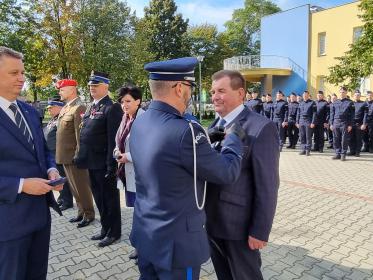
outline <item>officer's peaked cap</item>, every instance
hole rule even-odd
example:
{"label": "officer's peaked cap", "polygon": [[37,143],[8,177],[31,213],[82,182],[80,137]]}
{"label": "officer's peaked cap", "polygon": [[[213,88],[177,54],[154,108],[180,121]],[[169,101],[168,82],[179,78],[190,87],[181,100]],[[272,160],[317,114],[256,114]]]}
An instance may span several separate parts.
{"label": "officer's peaked cap", "polygon": [[194,57],[183,57],[185,58],[180,58],[163,61],[158,61],[149,63],[144,66],[144,69],[149,72],[149,79],[153,80],[176,81],[188,81],[193,82],[195,81],[194,72],[195,67],[198,63],[198,59]]}
{"label": "officer's peaked cap", "polygon": [[90,76],[89,79],[88,85],[100,84],[104,83],[105,84],[109,84],[110,82],[109,75],[107,73],[95,71],[92,71]]}

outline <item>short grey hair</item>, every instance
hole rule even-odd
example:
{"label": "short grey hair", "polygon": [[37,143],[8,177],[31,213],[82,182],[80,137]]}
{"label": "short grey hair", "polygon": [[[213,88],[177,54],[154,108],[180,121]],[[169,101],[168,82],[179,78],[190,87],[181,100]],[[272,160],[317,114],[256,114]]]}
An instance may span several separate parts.
{"label": "short grey hair", "polygon": [[172,81],[154,80],[149,80],[149,84],[151,93],[153,97],[162,97],[168,94],[173,84],[177,83],[177,81]]}
{"label": "short grey hair", "polygon": [[4,46],[0,46],[0,60],[3,57],[10,57],[18,59],[23,60],[24,57],[23,54],[12,49]]}

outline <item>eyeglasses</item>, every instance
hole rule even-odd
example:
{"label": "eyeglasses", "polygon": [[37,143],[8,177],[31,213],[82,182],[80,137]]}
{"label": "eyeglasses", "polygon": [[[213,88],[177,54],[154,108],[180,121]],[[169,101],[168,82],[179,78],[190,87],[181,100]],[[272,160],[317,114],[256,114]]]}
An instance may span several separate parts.
{"label": "eyeglasses", "polygon": [[197,86],[193,83],[178,82],[178,83],[175,84],[171,87],[174,88],[178,85],[177,84],[179,83],[184,85],[190,87],[192,92],[194,92],[196,87]]}

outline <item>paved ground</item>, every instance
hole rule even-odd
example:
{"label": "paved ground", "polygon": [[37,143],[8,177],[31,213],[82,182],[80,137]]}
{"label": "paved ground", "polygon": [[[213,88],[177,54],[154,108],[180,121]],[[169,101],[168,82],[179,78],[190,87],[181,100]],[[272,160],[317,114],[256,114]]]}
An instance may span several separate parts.
{"label": "paved ground", "polygon": [[[320,279],[350,279],[354,280],[373,279],[373,155],[364,155],[360,158],[348,158],[347,162],[331,161],[331,153],[313,154],[309,157],[299,156],[295,150],[286,150],[281,155],[281,182],[277,212],[269,245],[262,253],[263,259],[263,272],[266,279],[288,280],[293,279],[315,280]],[[95,242],[89,240],[90,236],[98,232],[100,223],[96,220],[93,225],[79,230],[67,220],[75,214],[75,210],[67,210],[64,217],[53,216],[53,222],[48,279],[125,279],[138,279],[138,271],[133,262],[128,260],[128,255],[132,250],[128,238],[131,226],[132,210],[122,208],[123,236],[119,243],[103,249],[97,248]],[[210,261],[203,268],[200,279],[211,280],[217,279]]]}

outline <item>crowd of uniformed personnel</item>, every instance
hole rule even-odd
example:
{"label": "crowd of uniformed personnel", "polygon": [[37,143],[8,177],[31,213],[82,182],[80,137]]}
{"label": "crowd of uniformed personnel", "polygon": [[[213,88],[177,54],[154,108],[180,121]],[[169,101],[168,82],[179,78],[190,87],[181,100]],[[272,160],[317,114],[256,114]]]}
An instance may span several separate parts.
{"label": "crowd of uniformed personnel", "polygon": [[286,148],[291,149],[295,149],[299,137],[300,143],[300,155],[310,155],[311,151],[323,153],[325,140],[329,143],[327,149],[335,149],[335,154],[331,159],[346,161],[346,155],[359,157],[361,152],[373,153],[373,96],[372,91],[367,91],[366,96],[366,101],[361,101],[361,94],[359,90],[355,90],[352,101],[350,98],[346,87],[342,86],[339,92],[340,94],[339,99],[335,93],[325,99],[324,91],[317,91],[316,100],[312,100],[309,91],[304,91],[302,96],[292,92],[285,101],[285,94],[280,90],[276,92],[276,100],[272,102],[272,94],[266,94],[259,99],[258,93],[246,93],[246,106],[256,112],[265,116],[273,121],[276,125],[278,129],[280,140],[280,149],[281,151],[288,137],[288,144]]}

